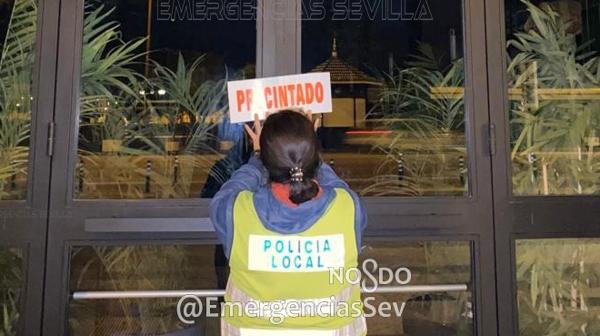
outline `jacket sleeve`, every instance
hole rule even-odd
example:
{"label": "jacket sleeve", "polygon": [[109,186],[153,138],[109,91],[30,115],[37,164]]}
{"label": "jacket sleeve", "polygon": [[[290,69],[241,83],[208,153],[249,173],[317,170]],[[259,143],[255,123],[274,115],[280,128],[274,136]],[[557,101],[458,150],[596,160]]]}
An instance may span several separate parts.
{"label": "jacket sleeve", "polygon": [[225,183],[222,186],[212,199],[210,203],[210,217],[216,231],[217,236],[224,249],[225,255],[229,257],[233,238],[233,205],[238,195],[241,191],[248,190],[254,192],[258,190],[267,180],[264,178],[262,162],[256,156],[252,156],[248,162],[233,173],[230,179]]}
{"label": "jacket sleeve", "polygon": [[318,172],[317,179],[320,185],[324,187],[339,188],[346,190],[351,196],[355,205],[355,230],[357,246],[359,253],[362,249],[362,237],[367,225],[367,218],[365,209],[358,195],[352,190],[350,188],[347,183],[340,178],[329,165],[323,162]]}

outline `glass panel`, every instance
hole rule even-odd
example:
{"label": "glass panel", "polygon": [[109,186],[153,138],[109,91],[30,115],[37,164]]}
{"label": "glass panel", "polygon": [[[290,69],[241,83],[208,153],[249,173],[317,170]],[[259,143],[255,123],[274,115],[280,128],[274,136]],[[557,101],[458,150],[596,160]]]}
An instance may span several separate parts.
{"label": "glass panel", "polygon": [[[385,307],[388,303],[392,305],[391,316],[377,314],[367,319],[369,335],[381,336],[386,335],[473,335],[473,297],[469,289],[462,291],[450,291],[390,294],[373,294],[363,293],[363,299],[367,316],[374,308],[367,308],[367,303],[376,309]],[[387,286],[414,285],[460,285],[471,284],[471,244],[467,242],[447,242],[443,241],[421,242],[374,241],[367,244],[361,255],[361,263],[369,259],[375,260],[379,268],[388,268],[395,272],[399,269],[408,269],[412,279],[408,282],[407,272],[400,272],[399,283],[395,280]],[[384,281],[389,277],[379,277],[372,264],[360,267],[376,275],[379,282]],[[363,279],[367,279],[366,285],[371,286],[372,282],[363,272]],[[401,314],[396,314],[393,304],[400,308]],[[385,286],[380,283],[380,288]]]}
{"label": "glass panel", "polygon": [[227,1],[214,1],[215,6],[191,7],[192,2],[161,2],[151,7],[152,1],[143,0],[131,1],[119,0],[108,3],[95,0],[86,0],[81,67],[79,149],[79,161],[76,168],[75,197],[86,199],[121,199],[210,197],[227,176],[243,162],[245,149],[243,129],[241,125],[231,125],[223,119],[227,109],[226,80],[254,78],[256,51],[256,2],[246,1],[236,8],[226,7],[239,15],[223,10]]}
{"label": "glass panel", "polygon": [[12,248],[0,247],[0,316],[3,316],[0,320],[0,335],[11,336],[16,336],[18,325],[20,301],[20,295],[23,282],[22,258],[20,250]]}
{"label": "glass panel", "polygon": [[[124,247],[90,246],[74,248],[71,257],[70,291],[180,290],[225,288],[228,273],[226,260],[220,246],[205,245],[199,246],[163,245],[159,246],[128,246]],[[178,298],[170,299],[133,299],[71,300],[69,319],[71,335],[162,335],[185,330],[196,335],[219,335],[219,317],[206,316],[206,308],[192,327],[180,322],[177,313]],[[393,294],[363,294],[363,298],[372,308],[365,307],[365,313],[376,311],[388,304],[392,307],[390,318],[376,315],[368,318],[369,335],[473,335],[472,293],[468,290]],[[376,261],[379,268],[388,268],[394,271],[404,267],[411,271],[411,281],[406,285],[467,285],[471,283],[471,251],[469,242],[403,242],[373,241],[364,248],[361,263],[368,259]],[[402,282],[406,280],[406,272],[399,276]],[[395,316],[394,303],[401,314]],[[371,272],[373,263],[364,268]]]}
{"label": "glass panel", "polygon": [[0,49],[2,53],[0,57],[0,200],[18,200],[26,198],[27,190],[27,174],[29,151],[30,128],[33,98],[32,93],[32,73],[35,56],[35,46],[37,15],[37,0],[9,0],[0,2]]}
{"label": "glass panel", "polygon": [[351,186],[363,196],[464,196],[468,194],[465,137],[463,15],[461,0],[351,1],[319,1],[303,0],[302,44],[302,68],[303,72],[320,71],[330,72],[334,97],[333,113],[323,116],[323,126],[319,131],[325,153],[324,157]]}
{"label": "glass panel", "polygon": [[600,256],[600,239],[536,239],[534,240],[520,240],[516,242],[517,291],[519,322],[519,334],[529,336],[559,334],[564,335],[596,335],[600,333],[600,323],[597,318],[600,311],[600,302],[597,297],[600,292],[600,270],[599,266]]}
{"label": "glass panel", "polygon": [[600,0],[581,1],[570,0],[543,2],[535,1],[505,0],[506,10],[506,26],[508,45],[508,89],[510,125],[511,131],[510,138],[513,190],[516,195],[575,195],[600,193],[600,158],[598,154],[600,143],[600,66],[600,59],[597,53],[600,49],[598,38],[600,34]]}
{"label": "glass panel", "polygon": [[[155,245],[151,246],[127,246],[123,247],[93,246],[79,247],[72,250],[71,260],[70,291],[176,290],[209,289],[225,288],[227,276],[226,265],[221,248],[210,245],[195,246],[181,245]],[[177,331],[181,332],[191,327],[180,322],[177,313],[177,304],[180,298],[161,299],[75,300],[70,301],[69,327],[71,335],[169,335]],[[196,335],[219,335],[220,319],[203,316],[189,331]]]}

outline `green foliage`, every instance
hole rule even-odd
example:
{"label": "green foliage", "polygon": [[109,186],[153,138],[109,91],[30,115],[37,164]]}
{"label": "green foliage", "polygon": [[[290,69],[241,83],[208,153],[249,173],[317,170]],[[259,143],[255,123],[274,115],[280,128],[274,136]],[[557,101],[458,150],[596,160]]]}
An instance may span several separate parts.
{"label": "green foliage", "polygon": [[[510,114],[512,134],[513,186],[516,194],[525,195],[545,194],[542,169],[547,171],[548,194],[566,195],[599,193],[598,182],[600,178],[600,163],[593,140],[600,125],[600,106],[597,100],[572,99],[539,101],[538,89],[559,89],[553,92],[574,92],[567,90],[597,88],[600,83],[600,60],[594,52],[585,52],[589,43],[577,45],[575,35],[568,32],[568,27],[559,16],[547,6],[539,7],[525,1],[534,29],[514,34],[514,39],[508,41],[508,46],[513,55],[508,66],[509,87],[522,90],[521,98],[511,101]],[[600,270],[594,265],[600,256],[596,242],[584,239],[569,241],[562,240],[524,240],[517,243],[517,269],[519,321],[520,334],[525,336],[560,335],[596,335],[600,329],[600,322],[593,299],[589,297],[598,282],[597,274]],[[538,162],[532,163],[533,154]]]}
{"label": "green foliage", "polygon": [[[188,154],[202,152],[211,152],[212,148],[208,145],[210,140],[215,140],[212,136],[211,132],[216,126],[227,110],[226,97],[226,90],[227,77],[217,81],[207,80],[198,85],[194,78],[196,72],[205,60],[204,55],[197,58],[191,65],[187,65],[182,54],[180,52],[175,72],[157,62],[153,62],[153,70],[154,76],[150,81],[153,86],[165,90],[166,97],[174,102],[173,106],[168,106],[162,109],[156,107],[152,109],[158,118],[166,120],[168,122],[155,124],[153,131],[158,135],[164,135],[172,137],[182,134],[185,138],[185,143],[179,154]],[[187,115],[194,119],[188,124],[180,122]],[[162,152],[154,138],[152,144],[155,150]]]}
{"label": "green foliage", "polygon": [[105,140],[120,140],[126,144],[131,141],[137,136],[136,127],[139,117],[137,111],[142,104],[142,100],[138,92],[146,79],[137,73],[133,67],[146,53],[137,51],[146,40],[143,38],[125,42],[121,39],[120,26],[119,22],[107,20],[115,9],[106,10],[103,5],[86,12],[83,31],[83,43],[81,59],[80,124],[80,148],[91,150],[99,150],[98,146]]}
{"label": "green foliage", "polygon": [[85,14],[83,33],[83,45],[81,57],[81,99],[84,104],[89,97],[95,99],[98,95],[114,101],[115,95],[119,96],[123,93],[133,98],[139,97],[136,90],[145,79],[140,75],[131,67],[146,53],[135,51],[143,45],[146,39],[142,38],[126,42],[121,39],[120,24],[115,21],[108,21],[107,19],[115,9],[105,10],[103,5]]}
{"label": "green foliage", "polygon": [[600,251],[598,242],[592,239],[544,239],[518,241],[516,249],[517,261],[517,294],[519,314],[519,326],[520,334],[526,336],[546,336],[595,335],[600,329],[600,320],[597,315],[597,309],[594,296],[594,290],[598,285],[598,274],[600,270],[596,262],[600,257]]}
{"label": "green foliage", "polygon": [[391,119],[393,123],[414,132],[416,136],[428,136],[432,133],[446,132],[463,129],[464,119],[464,101],[461,97],[450,99],[442,99],[432,94],[432,88],[449,87],[464,87],[464,69],[463,60],[459,59],[451,63],[449,67],[440,70],[440,61],[435,55],[430,45],[421,43],[418,48],[420,54],[412,55],[413,60],[407,62],[408,68],[400,68],[388,77],[387,85],[380,95],[380,101],[376,109],[381,110],[384,116]]}
{"label": "green foliage", "polygon": [[29,137],[29,120],[21,120],[15,115],[11,116],[5,113],[0,113],[0,200],[14,198],[14,192],[10,190],[10,185],[13,178],[18,175],[25,175],[26,173],[29,151],[26,144]]}
{"label": "green foliage", "polygon": [[13,6],[7,32],[2,45],[2,53],[0,59],[0,199],[19,199],[25,197],[23,187],[16,190],[12,186],[16,177],[23,178],[27,175],[27,161],[29,153],[29,143],[31,112],[31,73],[34,62],[34,45],[36,30],[37,9],[35,0],[16,0]]}
{"label": "green foliage", "polygon": [[[162,170],[154,169],[149,176],[156,192],[151,197],[166,198],[189,197],[191,181],[187,178],[177,178],[174,174],[177,155],[188,155],[192,158],[184,160],[187,165],[207,170],[213,158],[197,154],[216,154],[213,144],[218,140],[213,137],[213,131],[226,110],[226,77],[217,81],[206,80],[199,83],[195,77],[206,59],[203,55],[188,65],[180,53],[175,70],[152,61],[148,78],[136,71],[137,62],[147,53],[138,51],[145,40],[121,41],[120,24],[109,19],[114,9],[106,10],[102,5],[89,9],[85,16],[80,105],[80,153],[88,164],[84,169],[85,183],[117,182],[120,198],[145,198],[144,186],[132,182],[145,176],[146,172],[139,164],[142,157],[157,157],[164,165]],[[107,140],[120,145],[117,152],[112,154],[110,171],[103,175],[112,181],[97,180],[85,170],[100,168],[96,163],[108,160],[100,145]],[[157,101],[156,94],[159,89],[161,93]],[[95,196],[102,197],[100,190]]]}
{"label": "green foliage", "polygon": [[[77,260],[79,254],[83,254],[82,259],[88,260],[79,270],[74,287],[79,288],[101,284],[103,290],[123,291],[128,290],[161,290],[184,287],[180,280],[187,278],[186,269],[189,265],[190,259],[186,252],[187,247],[183,245],[151,245],[147,246],[127,246],[123,247],[105,246],[78,249],[72,259]],[[118,329],[123,334],[157,335],[182,329],[186,327],[178,319],[176,315],[176,299],[123,299],[115,301],[118,312],[111,313],[111,317],[121,317],[123,322]],[[70,319],[72,330],[77,330],[78,323],[92,314],[97,302],[89,301],[85,302],[75,302],[72,307],[75,314]]]}
{"label": "green foliage", "polygon": [[19,294],[22,283],[21,267],[22,261],[20,254],[13,250],[7,249],[0,249],[0,336],[15,336],[17,331],[17,323],[19,316]]}
{"label": "green foliage", "polygon": [[[15,0],[12,10],[6,35],[1,46],[2,50],[0,58],[0,200],[7,199],[19,199],[24,197],[24,190],[13,190],[12,186],[14,179],[18,176],[24,177],[27,173],[31,116],[31,73],[34,62],[34,45],[36,30],[37,8],[35,0]],[[14,250],[0,249],[0,336],[11,336],[16,335],[17,321],[19,317],[19,293],[21,285],[21,256]]]}
{"label": "green foliage", "polygon": [[[189,197],[191,181],[183,177],[176,179],[173,175],[175,165],[179,164],[180,171],[186,166],[208,168],[202,154],[214,153],[209,141],[214,140],[211,132],[221,119],[226,107],[226,78],[216,81],[204,81],[200,83],[194,77],[205,61],[204,55],[188,65],[180,54],[175,70],[153,61],[147,78],[135,69],[145,52],[138,52],[145,39],[126,41],[121,40],[120,24],[109,19],[113,10],[100,6],[89,9],[85,16],[80,105],[80,125],[79,140],[80,156],[86,163],[82,171],[86,183],[103,183],[103,175],[117,185],[120,198],[131,199],[148,197],[143,186],[132,182],[146,175],[145,162],[151,157],[163,165],[159,168],[156,163],[150,175],[153,191],[151,197],[162,198]],[[117,247],[96,246],[92,250],[95,255],[85,256],[88,261],[81,269],[77,286],[97,276],[97,270],[109,278],[109,290],[141,289],[154,290],[180,287],[177,280],[183,278],[184,250],[181,246]],[[124,318],[123,332],[154,334],[176,330],[182,327],[173,316],[165,316],[165,312],[175,312],[174,300],[119,300],[119,315]],[[72,304],[78,314],[92,314],[93,304],[84,302]],[[102,141],[113,141],[121,146],[113,153],[102,153]],[[167,270],[169,277],[154,277],[156,269]],[[71,316],[71,327],[77,329],[79,321],[78,316]],[[100,177],[91,176],[90,171],[104,171]],[[181,144],[174,149],[167,148],[168,142]],[[94,196],[103,197],[102,191],[94,191]],[[161,90],[160,101],[155,94],[157,90]]]}
{"label": "green foliage", "polygon": [[[437,57],[430,45],[421,43],[418,48],[419,53],[413,56],[404,68],[397,68],[392,74],[388,74],[386,84],[379,96],[379,102],[369,114],[378,116],[379,127],[386,130],[394,130],[393,136],[385,139],[382,144],[373,145],[373,151],[384,154],[385,158],[375,170],[375,182],[360,193],[367,196],[430,195],[434,193],[463,195],[465,188],[458,183],[460,174],[466,174],[456,167],[460,156],[466,156],[464,138],[464,103],[462,91],[450,98],[442,97],[432,94],[433,88],[462,88],[464,84],[464,67],[462,59],[454,61],[446,69],[441,69],[441,58]],[[389,174],[390,167],[403,160],[410,162],[404,166],[405,176],[400,180],[397,174]],[[448,175],[456,177],[448,179]]]}
{"label": "green foliage", "polygon": [[[525,32],[518,32],[508,43],[509,49],[516,52],[509,62],[508,70],[511,88],[521,88],[523,93],[520,100],[512,101],[510,107],[512,134],[513,183],[516,194],[544,194],[541,167],[546,164],[548,193],[561,195],[588,194],[598,193],[598,182],[600,178],[600,163],[593,139],[597,136],[596,131],[600,126],[600,102],[593,100],[570,99],[567,97],[563,100],[538,101],[536,90],[541,89],[577,89],[597,88],[600,83],[600,59],[595,52],[586,52],[589,42],[577,46],[575,35],[568,32],[568,25],[563,22],[557,13],[553,12],[549,7],[539,8],[528,2],[525,2],[535,28]],[[530,163],[532,155],[536,155],[537,162],[535,166]]]}

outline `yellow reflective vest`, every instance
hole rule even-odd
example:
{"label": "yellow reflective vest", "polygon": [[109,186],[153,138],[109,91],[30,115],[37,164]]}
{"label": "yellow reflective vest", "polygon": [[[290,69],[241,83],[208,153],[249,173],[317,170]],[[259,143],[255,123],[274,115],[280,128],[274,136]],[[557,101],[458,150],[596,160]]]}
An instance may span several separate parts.
{"label": "yellow reflective vest", "polygon": [[342,189],[335,189],[336,194],[321,218],[308,229],[296,234],[281,234],[265,228],[255,211],[252,192],[247,191],[241,192],[234,203],[233,212],[233,242],[229,260],[230,275],[225,297],[225,306],[223,312],[223,324],[226,328],[237,328],[234,334],[245,335],[238,330],[246,331],[246,335],[253,335],[256,330],[261,330],[257,334],[266,335],[268,330],[276,331],[276,335],[294,335],[298,332],[312,330],[302,335],[366,336],[366,325],[363,317],[359,286],[355,284],[356,272],[346,272],[357,268],[358,253],[354,222],[354,202],[349,193]]}

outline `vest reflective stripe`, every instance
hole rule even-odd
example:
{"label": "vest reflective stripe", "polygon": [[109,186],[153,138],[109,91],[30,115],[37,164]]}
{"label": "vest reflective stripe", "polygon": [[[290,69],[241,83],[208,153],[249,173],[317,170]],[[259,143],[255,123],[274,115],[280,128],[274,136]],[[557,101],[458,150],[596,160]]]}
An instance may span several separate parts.
{"label": "vest reflective stripe", "polygon": [[362,316],[355,319],[348,325],[338,329],[334,330],[302,329],[265,329],[243,328],[236,327],[224,321],[221,322],[221,336],[367,336],[367,325],[364,316]]}
{"label": "vest reflective stripe", "polygon": [[[231,300],[230,302],[238,302],[243,304],[256,300],[247,295],[244,291],[238,288],[230,282],[227,283],[225,297],[229,297]],[[336,301],[349,301],[352,297],[353,290],[354,291],[360,290],[359,285],[350,285],[335,296],[334,297]],[[315,301],[320,299],[307,299],[301,301]]]}
{"label": "vest reflective stripe", "polygon": [[240,316],[236,314],[224,314],[223,319],[230,325],[243,329],[270,329],[276,327],[280,330],[287,329],[293,330],[300,329],[337,330],[353,324],[356,317],[362,315],[362,304],[360,298],[360,289],[356,286],[351,286],[344,277],[340,282],[337,278],[331,278],[329,268],[344,269],[356,268],[358,255],[354,223],[354,202],[349,193],[342,189],[335,189],[335,196],[319,220],[305,231],[292,235],[283,235],[266,229],[255,212],[252,192],[245,191],[239,194],[234,204],[233,219],[233,242],[229,262],[231,271],[225,298],[226,302],[234,304],[242,303],[303,302],[301,303],[329,301],[345,304],[350,312],[346,314],[337,314],[336,308],[342,309],[340,305],[330,305],[333,309],[331,314],[315,314],[288,315],[275,326],[267,313],[256,316]]}

